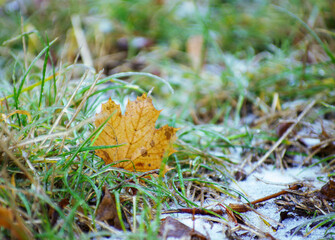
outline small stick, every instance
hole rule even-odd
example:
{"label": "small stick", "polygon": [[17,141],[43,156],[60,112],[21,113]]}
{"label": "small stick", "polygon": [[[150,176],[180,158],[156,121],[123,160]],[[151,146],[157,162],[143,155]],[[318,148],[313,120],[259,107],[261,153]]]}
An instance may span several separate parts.
{"label": "small stick", "polygon": [[257,169],[271,154],[282,142],[293,130],[297,124],[301,121],[304,116],[309,112],[316,102],[316,100],[313,100],[304,110],[298,117],[296,121],[293,123],[277,141],[268,151],[261,159],[260,158],[255,167],[250,171],[248,175],[249,175]]}
{"label": "small stick", "polygon": [[[267,196],[256,200],[246,204],[229,204],[228,206],[229,208],[225,211],[229,214],[230,209],[237,212],[246,212],[250,211],[250,206],[254,205],[258,203],[263,202],[268,200],[285,194],[290,193],[291,190],[297,190],[303,186],[300,184],[295,184],[293,185],[287,189]],[[195,213],[196,214],[201,215],[206,215],[215,216],[213,213],[220,215],[223,215],[224,211],[225,210],[216,210],[212,209],[210,210],[195,208],[183,208],[179,209],[172,209],[162,212],[163,214],[180,213],[185,213],[192,214],[194,218]],[[218,205],[222,206],[221,204]]]}
{"label": "small stick", "polygon": [[246,212],[250,210],[249,207],[258,203],[266,201],[288,193],[290,193],[291,190],[297,190],[303,186],[300,184],[294,184],[286,190],[283,190],[273,194],[267,196],[256,200],[249,203],[243,204],[229,204],[228,206],[233,210],[241,213],[242,212]]}
{"label": "small stick", "polygon": [[180,209],[172,209],[162,212],[162,214],[182,213],[186,213],[191,214],[194,216],[195,214],[200,215],[206,215],[218,217],[212,213],[214,213],[219,215],[223,215],[224,214],[224,210],[210,210],[195,208],[182,208]]}

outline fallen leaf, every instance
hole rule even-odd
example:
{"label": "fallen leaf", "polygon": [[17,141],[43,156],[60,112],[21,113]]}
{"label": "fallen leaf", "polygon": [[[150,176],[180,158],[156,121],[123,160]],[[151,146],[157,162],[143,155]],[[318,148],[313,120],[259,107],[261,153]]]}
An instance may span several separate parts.
{"label": "fallen leaf", "polygon": [[[50,220],[51,225],[54,226],[56,223],[59,217],[59,214],[54,208],[50,207],[48,211],[48,215]],[[67,206],[69,205],[69,199],[65,198],[63,198],[58,204],[58,206],[62,209],[63,209]]]}
{"label": "fallen leaf", "polygon": [[[125,144],[120,147],[96,150],[96,154],[103,159],[106,164],[109,164],[118,161],[114,166],[132,171],[140,171],[142,172],[160,168],[164,153],[168,156],[175,152],[172,146],[172,144],[176,137],[177,128],[170,127],[166,125],[158,129],[155,128],[155,123],[161,111],[156,110],[152,103],[152,99],[143,94],[134,101],[128,102],[125,114],[122,115],[120,106],[110,99],[108,102],[102,105],[102,111],[96,115],[95,124],[98,128],[106,119],[112,115],[97,139],[94,143],[94,146],[110,145]],[[122,160],[129,160],[127,161],[120,161]]]}
{"label": "fallen leaf", "polygon": [[238,181],[242,181],[246,180],[247,176],[247,175],[243,170],[239,169],[235,171],[234,174],[234,178]]}
{"label": "fallen leaf", "polygon": [[323,185],[320,191],[320,196],[325,199],[330,201],[334,201],[335,199],[335,181],[334,179],[330,179],[325,185]]}
{"label": "fallen leaf", "polygon": [[286,132],[287,128],[288,129],[292,126],[294,122],[282,122],[284,123],[280,123],[277,127],[276,132],[279,138],[280,137]]}
{"label": "fallen leaf", "polygon": [[180,239],[194,239],[205,240],[209,239],[206,236],[199,232],[191,228],[177,220],[169,216],[163,220],[159,231],[159,235],[164,239],[171,238],[169,237]]}
{"label": "fallen leaf", "polygon": [[121,230],[122,229],[120,221],[117,214],[116,204],[114,195],[111,195],[107,187],[105,187],[104,196],[97,210],[97,219],[101,221],[107,221],[109,225]]}
{"label": "fallen leaf", "polygon": [[32,234],[28,228],[23,224],[23,221],[20,216],[16,216],[15,220],[15,215],[11,209],[8,209],[4,207],[0,206],[0,227],[6,228],[6,229],[10,230],[12,236],[20,240],[32,239]]}

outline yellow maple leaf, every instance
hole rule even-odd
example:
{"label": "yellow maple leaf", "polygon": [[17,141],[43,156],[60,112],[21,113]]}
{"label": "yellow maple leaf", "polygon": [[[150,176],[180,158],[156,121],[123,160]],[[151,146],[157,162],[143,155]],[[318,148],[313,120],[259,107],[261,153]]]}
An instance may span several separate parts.
{"label": "yellow maple leaf", "polygon": [[97,128],[113,113],[115,114],[109,119],[104,128],[94,143],[94,146],[110,145],[125,144],[120,147],[96,150],[96,154],[103,159],[106,164],[122,160],[129,160],[120,162],[113,166],[132,171],[140,171],[142,172],[160,168],[164,153],[168,156],[175,152],[172,146],[173,141],[176,140],[176,133],[179,129],[166,125],[158,129],[155,128],[155,123],[161,111],[156,110],[152,103],[152,99],[143,94],[134,101],[128,102],[125,114],[122,115],[120,106],[110,99],[104,105],[103,103],[101,112],[96,115],[95,122]]}

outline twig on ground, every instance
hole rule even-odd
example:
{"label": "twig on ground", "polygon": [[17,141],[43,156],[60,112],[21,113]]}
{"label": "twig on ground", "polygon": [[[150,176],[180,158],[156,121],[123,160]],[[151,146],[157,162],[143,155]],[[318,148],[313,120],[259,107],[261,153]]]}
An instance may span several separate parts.
{"label": "twig on ground", "polygon": [[298,117],[297,119],[285,132],[277,141],[268,151],[257,163],[254,167],[248,174],[249,175],[257,169],[271,154],[282,142],[293,130],[296,126],[311,109],[315,104],[317,100],[313,100],[304,110]]}
{"label": "twig on ground", "polygon": [[297,190],[303,186],[300,184],[295,184],[285,190],[280,191],[274,194],[269,195],[265,197],[261,198],[246,204],[229,204],[228,206],[233,210],[241,213],[242,212],[246,212],[250,210],[250,206],[254,205],[258,203],[266,201],[276,197],[280,196],[284,194],[291,193],[291,190]]}
{"label": "twig on ground", "polygon": [[[293,185],[287,189],[267,196],[256,200],[246,204],[229,204],[228,206],[230,211],[231,210],[242,213],[243,212],[247,212],[251,210],[251,206],[261,202],[267,201],[268,200],[288,193],[292,193],[292,190],[297,190],[303,186],[300,184],[295,184]],[[183,208],[179,209],[171,209],[167,211],[162,212],[163,214],[180,213],[196,214],[201,215],[206,215],[215,216],[219,215],[221,216],[223,215],[225,211],[221,209],[218,210],[212,209],[188,208]]]}

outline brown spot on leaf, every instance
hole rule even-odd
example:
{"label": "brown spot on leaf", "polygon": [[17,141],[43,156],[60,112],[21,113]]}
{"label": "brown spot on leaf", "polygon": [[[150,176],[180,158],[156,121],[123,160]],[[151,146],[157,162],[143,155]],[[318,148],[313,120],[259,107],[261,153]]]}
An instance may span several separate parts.
{"label": "brown spot on leaf", "polygon": [[141,156],[144,157],[148,155],[148,154],[146,149],[141,149]]}
{"label": "brown spot on leaf", "polygon": [[143,167],[145,165],[141,162],[138,162],[134,164],[136,165],[134,166],[139,167]]}
{"label": "brown spot on leaf", "polygon": [[172,134],[171,129],[167,129],[165,133],[166,138],[169,140],[170,139]]}
{"label": "brown spot on leaf", "polygon": [[155,143],[153,139],[150,143],[150,146],[153,147],[155,146]]}
{"label": "brown spot on leaf", "polygon": [[109,158],[109,154],[107,152],[103,151],[99,151],[100,155],[102,153],[104,157],[101,157],[104,159]]}

